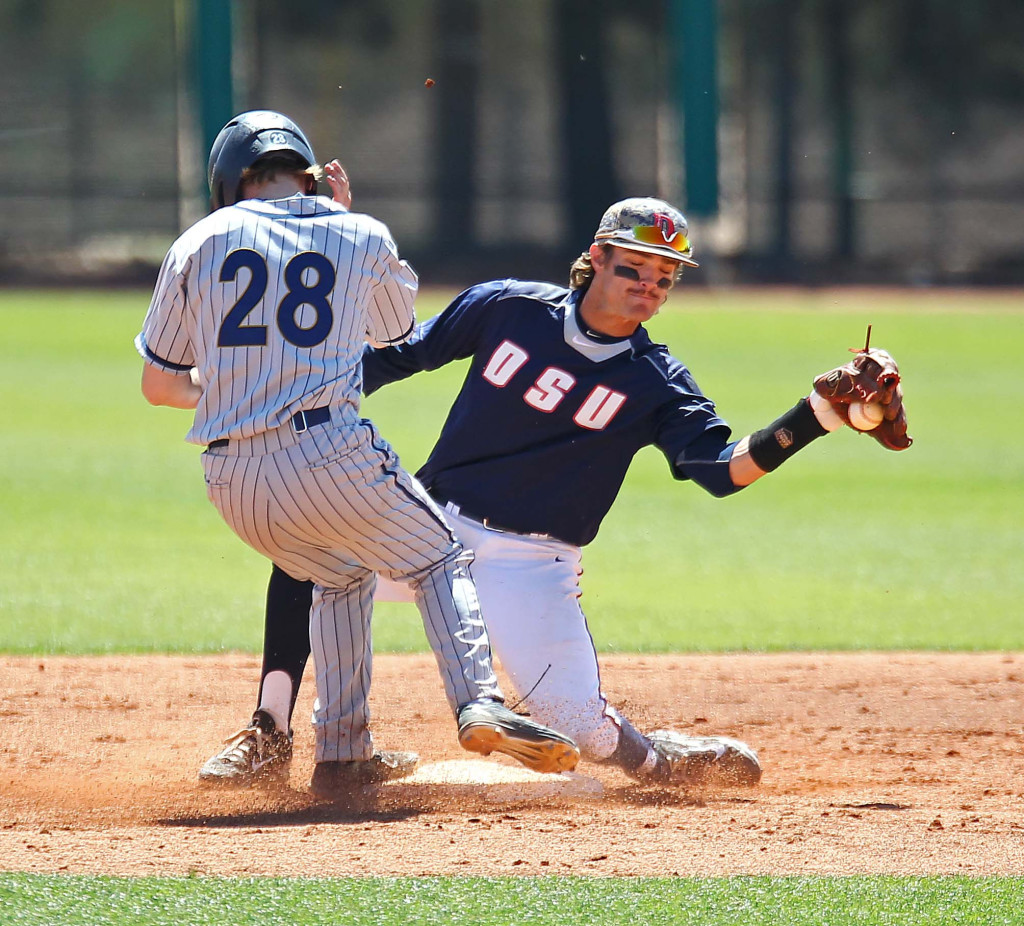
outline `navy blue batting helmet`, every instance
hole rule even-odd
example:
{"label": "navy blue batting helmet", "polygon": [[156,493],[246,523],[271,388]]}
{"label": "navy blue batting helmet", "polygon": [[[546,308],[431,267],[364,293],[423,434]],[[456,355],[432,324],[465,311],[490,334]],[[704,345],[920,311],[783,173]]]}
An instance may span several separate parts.
{"label": "navy blue batting helmet", "polygon": [[285,115],[274,111],[256,110],[237,115],[222,128],[212,146],[208,166],[208,178],[211,194],[211,203],[214,209],[236,203],[239,198],[242,172],[262,158],[279,153],[290,153],[297,156],[307,168],[317,162],[311,144],[297,124]]}

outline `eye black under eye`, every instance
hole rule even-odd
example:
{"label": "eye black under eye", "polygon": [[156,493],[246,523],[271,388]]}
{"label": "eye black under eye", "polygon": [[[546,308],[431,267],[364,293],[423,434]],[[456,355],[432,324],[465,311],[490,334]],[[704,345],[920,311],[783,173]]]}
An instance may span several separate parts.
{"label": "eye black under eye", "polygon": [[635,267],[619,264],[614,267],[613,271],[614,275],[634,281],[640,281],[640,273]]}

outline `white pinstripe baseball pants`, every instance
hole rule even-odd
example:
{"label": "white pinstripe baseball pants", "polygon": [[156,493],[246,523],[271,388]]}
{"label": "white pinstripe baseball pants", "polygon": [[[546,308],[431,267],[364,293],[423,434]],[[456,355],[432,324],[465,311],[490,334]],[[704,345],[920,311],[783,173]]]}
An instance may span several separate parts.
{"label": "white pinstripe baseball pants", "polygon": [[459,705],[480,697],[502,697],[492,668],[489,643],[468,567],[472,557],[455,538],[438,509],[417,481],[402,469],[392,449],[367,419],[344,421],[345,411],[332,409],[332,422],[297,434],[288,426],[202,454],[208,496],[228,524],[244,541],[295,577],[316,582],[311,613],[310,636],[316,674],[317,698],[313,713],[317,761],[368,759],[373,753],[367,698],[371,677],[371,616],[376,574],[411,584],[453,713]]}

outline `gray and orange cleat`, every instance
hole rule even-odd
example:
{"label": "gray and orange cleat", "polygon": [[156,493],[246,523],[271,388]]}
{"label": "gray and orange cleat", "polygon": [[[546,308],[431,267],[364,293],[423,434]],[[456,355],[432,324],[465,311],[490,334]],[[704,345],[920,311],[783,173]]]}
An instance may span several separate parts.
{"label": "gray and orange cleat", "polygon": [[292,739],[291,735],[278,730],[272,717],[266,711],[256,710],[248,726],[240,730],[225,741],[224,748],[205,763],[199,773],[199,780],[204,783],[231,787],[245,787],[256,785],[287,786],[292,756]]}
{"label": "gray and orange cleat", "polygon": [[512,757],[531,770],[543,773],[557,773],[574,770],[581,755],[572,739],[550,728],[534,722],[512,711],[499,701],[487,697],[464,704],[458,711],[458,736],[460,744],[464,749],[486,756],[495,751]]}
{"label": "gray and orange cleat", "polygon": [[741,741],[723,736],[692,736],[665,729],[646,734],[656,755],[654,764],[637,770],[635,777],[649,781],[699,786],[733,785],[754,786],[760,781],[762,771],[757,754],[751,747]]}

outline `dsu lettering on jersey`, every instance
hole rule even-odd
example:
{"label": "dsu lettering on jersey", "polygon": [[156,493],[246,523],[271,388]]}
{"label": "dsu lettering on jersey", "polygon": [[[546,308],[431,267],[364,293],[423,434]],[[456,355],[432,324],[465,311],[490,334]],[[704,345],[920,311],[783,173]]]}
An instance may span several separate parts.
{"label": "dsu lettering on jersey", "polygon": [[660,448],[672,467],[684,449],[710,431],[730,431],[684,367],[664,346],[654,344],[642,326],[628,339],[600,340],[580,327],[576,313],[583,293],[544,283],[499,279],[468,288],[438,315],[420,325],[405,344],[364,353],[362,372],[366,393],[419,371],[437,369],[454,360],[473,358],[462,387],[429,458],[416,474],[434,497],[459,505],[461,509],[514,532],[546,534],[579,547],[593,540],[637,452],[650,444]]}
{"label": "dsu lettering on jersey", "polygon": [[[569,397],[577,381],[571,373],[554,366],[547,366],[522,395],[525,403],[540,412],[551,413]],[[593,430],[603,430],[612,420],[626,401],[626,395],[600,384],[593,387],[576,410],[572,420],[581,427]],[[497,388],[506,388],[530,358],[528,351],[507,339],[498,344],[482,371],[483,378]]]}

